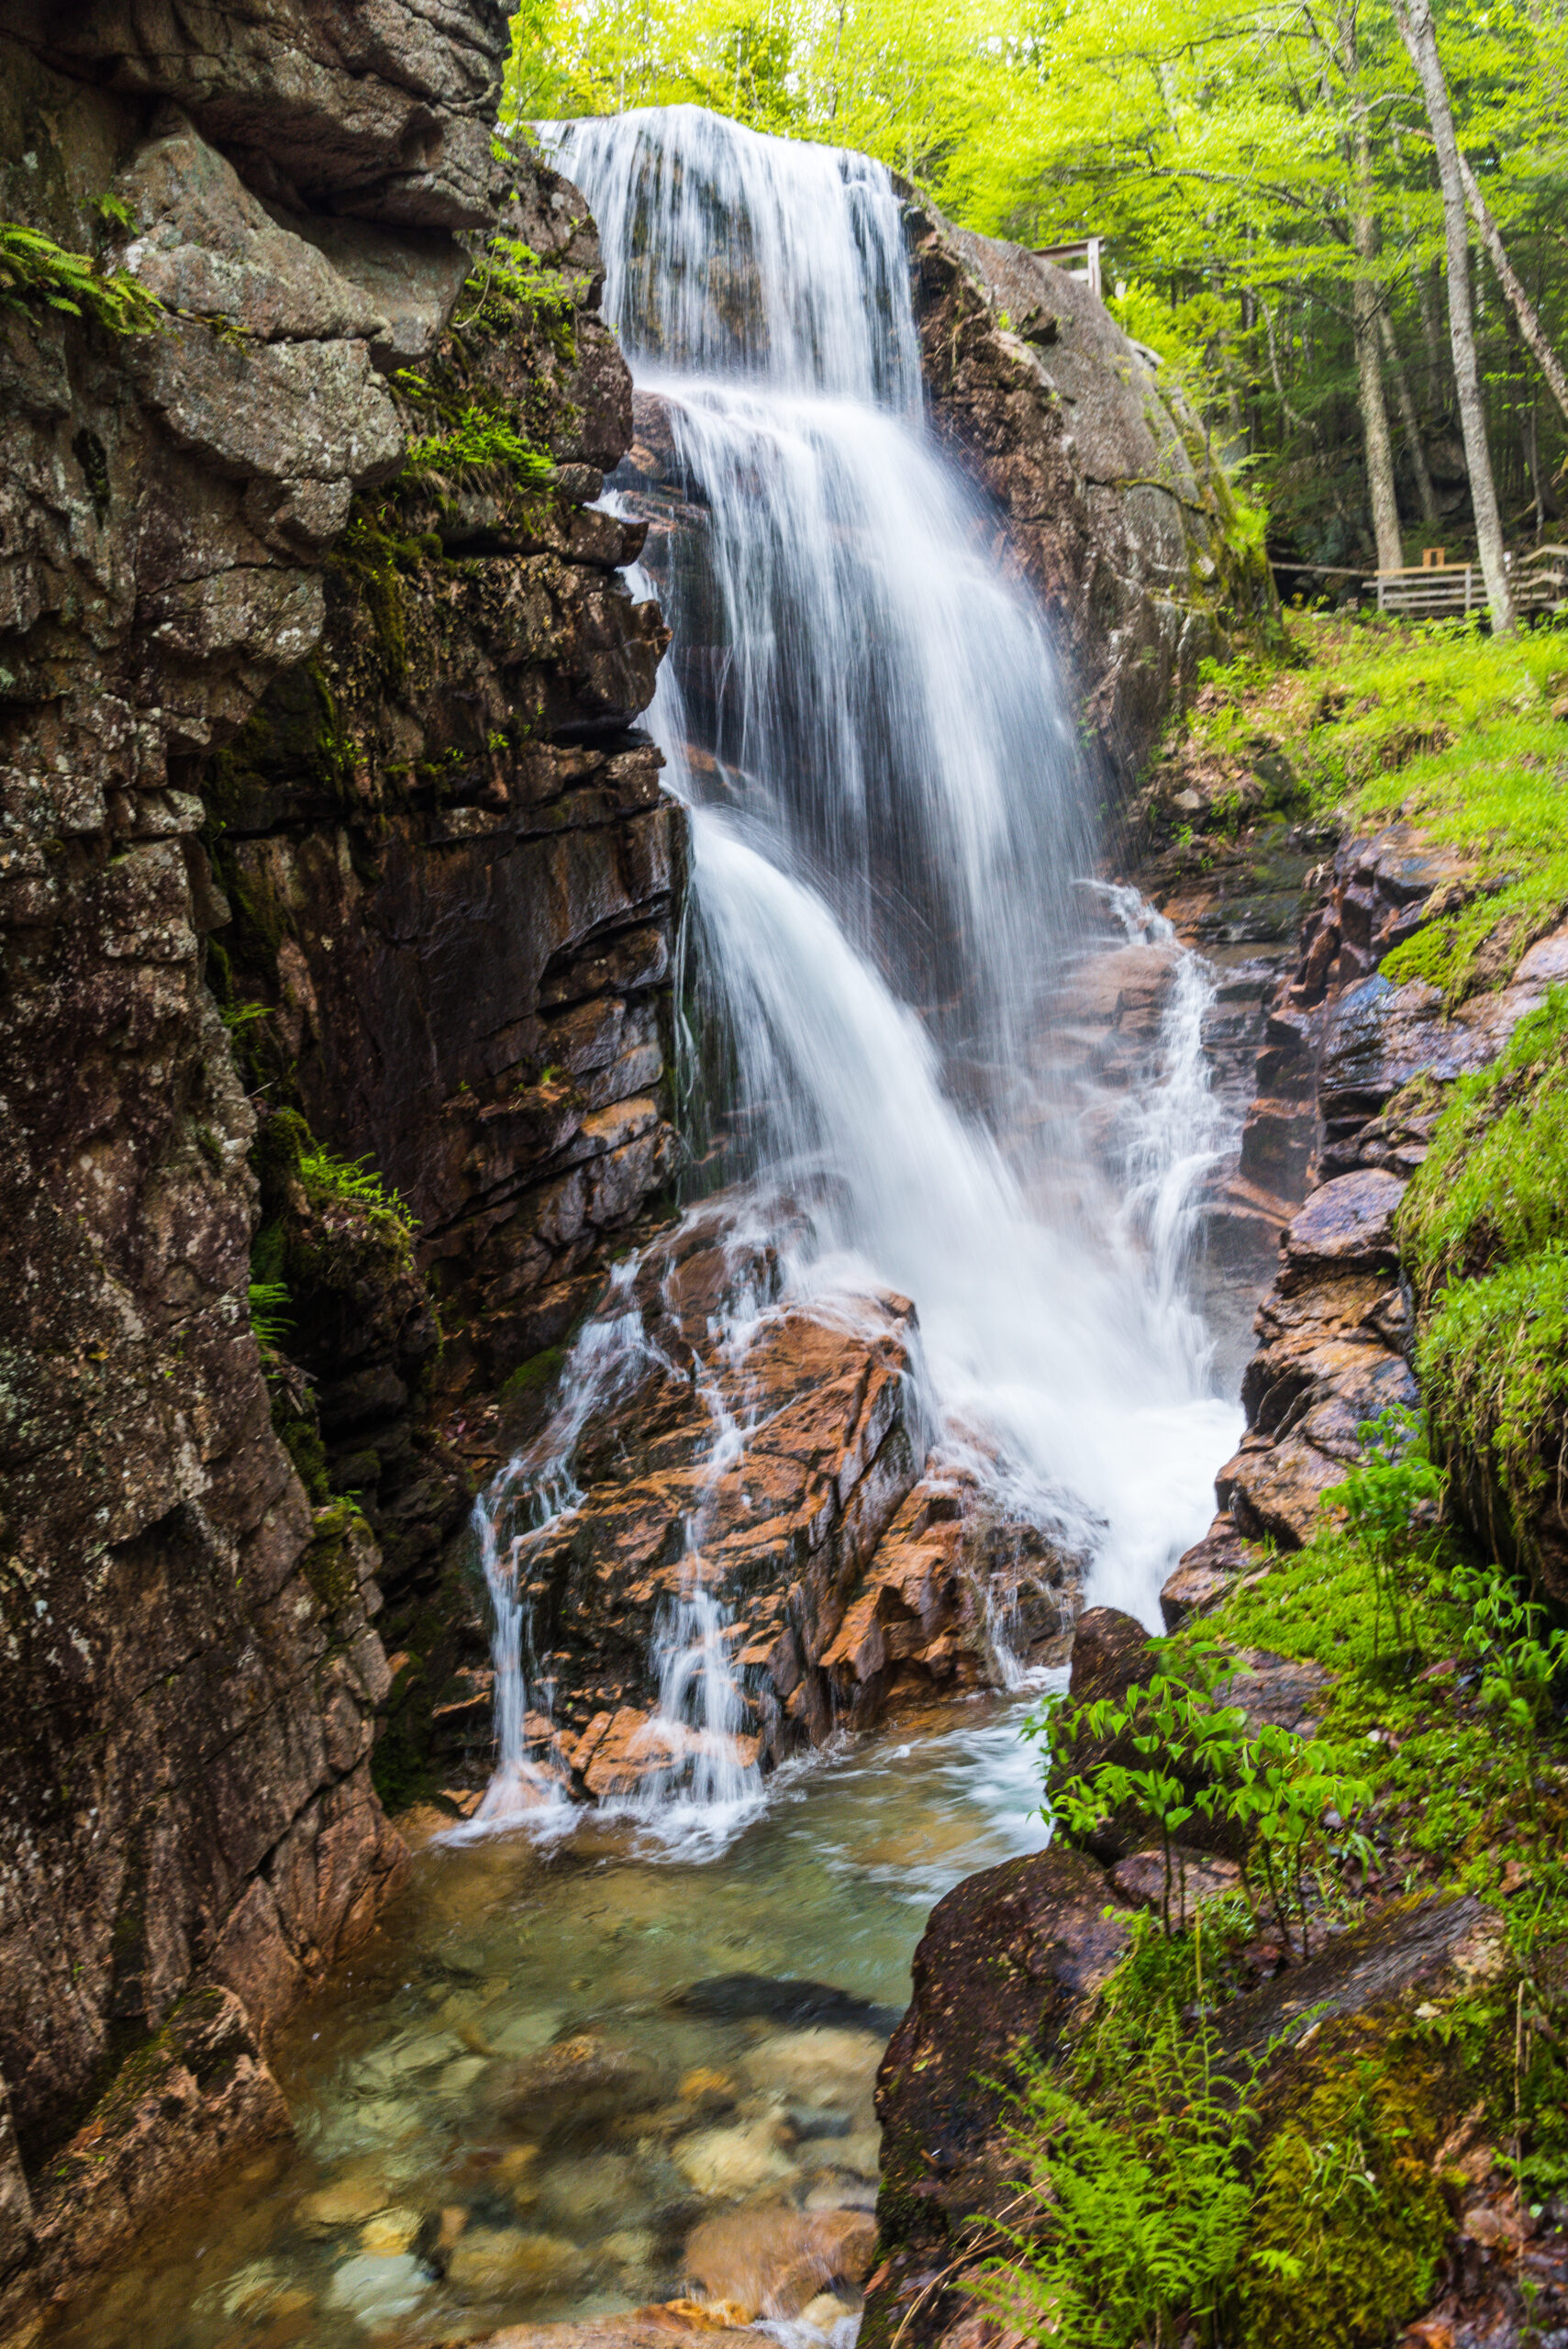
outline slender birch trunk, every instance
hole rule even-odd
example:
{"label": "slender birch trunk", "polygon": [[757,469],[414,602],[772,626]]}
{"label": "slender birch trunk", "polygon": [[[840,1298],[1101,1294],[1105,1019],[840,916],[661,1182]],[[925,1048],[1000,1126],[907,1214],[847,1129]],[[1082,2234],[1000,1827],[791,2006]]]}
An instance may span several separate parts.
{"label": "slender birch trunk", "polygon": [[[1382,293],[1375,275],[1369,270],[1359,273],[1353,284],[1353,324],[1365,446],[1366,469],[1379,571],[1395,571],[1403,567],[1404,551],[1395,486],[1392,449],[1383,380],[1377,323],[1382,308]],[[1354,135],[1355,211],[1354,238],[1358,260],[1369,262],[1375,258],[1378,243],[1376,217],[1373,202],[1370,145],[1363,120],[1358,122]]]}
{"label": "slender birch trunk", "polygon": [[1431,129],[1443,204],[1448,269],[1448,301],[1451,349],[1480,558],[1495,632],[1511,629],[1515,617],[1504,555],[1503,536],[1486,433],[1472,308],[1465,198],[1459,151],[1447,86],[1437,48],[1429,0],[1393,0],[1396,23],[1419,80]]}

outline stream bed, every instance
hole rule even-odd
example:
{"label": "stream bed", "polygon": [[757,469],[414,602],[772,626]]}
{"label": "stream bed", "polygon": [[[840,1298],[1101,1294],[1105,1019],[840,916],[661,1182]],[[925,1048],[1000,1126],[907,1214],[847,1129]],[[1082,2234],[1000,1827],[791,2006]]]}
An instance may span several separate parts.
{"label": "stream bed", "polygon": [[[779,1772],[765,1802],[727,1820],[673,1808],[651,1832],[646,1823],[582,1813],[558,1841],[537,1842],[521,1831],[428,1842],[384,1929],[284,2038],[274,2056],[297,2141],[255,2157],[222,2195],[172,2221],[154,2256],[109,2277],[52,2349],[368,2349],[481,2337],[503,2323],[585,2318],[680,2294],[690,2231],[717,2210],[870,2210],[878,2167],[873,2080],[889,2030],[907,2000],[911,1954],[935,1900],[967,1874],[1044,1845],[1037,1765],[1023,1731],[1039,1688],[903,1714],[875,1737]],[[829,2341],[854,2313],[852,2294],[815,2296],[784,2332],[798,2349]]]}

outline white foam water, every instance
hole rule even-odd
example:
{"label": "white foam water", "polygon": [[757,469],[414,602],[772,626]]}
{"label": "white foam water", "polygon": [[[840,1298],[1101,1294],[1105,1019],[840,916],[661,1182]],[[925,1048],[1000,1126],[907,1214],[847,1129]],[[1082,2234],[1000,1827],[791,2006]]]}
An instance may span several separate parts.
{"label": "white foam water", "polygon": [[[1051,1044],[1065,981],[1106,929],[1155,944],[1170,931],[1133,894],[1090,885],[1095,781],[1081,754],[1044,614],[1016,573],[993,515],[927,430],[899,203],[889,175],[866,159],[759,136],[695,107],[543,127],[545,147],[586,195],[604,238],[607,306],[640,389],[658,395],[665,448],[645,574],[674,632],[650,720],[692,821],[687,1099],[722,1180],[780,1192],[811,1184],[818,1254],[796,1277],[819,1303],[873,1282],[917,1301],[932,1417],[1006,1506],[1091,1556],[1089,1596],[1158,1623],[1158,1585],[1208,1520],[1213,1466],[1233,1443],[1239,1413],[1210,1384],[1207,1337],[1186,1292],[1196,1182],[1230,1139],[1208,1087],[1201,1035],[1212,982],[1195,957],[1177,959],[1153,1071],[1113,1121],[1116,1167],[1097,1172],[1079,1130],[1084,1091],[1061,1075]],[[703,1588],[698,1535],[689,1592],[662,1625],[653,1666],[673,1760],[646,1801],[746,1813],[756,1793],[709,1770],[709,1731],[731,1717],[720,1599]],[[581,1340],[542,1480],[561,1487],[584,1414],[613,1407],[618,1344],[638,1345],[614,1302]]]}

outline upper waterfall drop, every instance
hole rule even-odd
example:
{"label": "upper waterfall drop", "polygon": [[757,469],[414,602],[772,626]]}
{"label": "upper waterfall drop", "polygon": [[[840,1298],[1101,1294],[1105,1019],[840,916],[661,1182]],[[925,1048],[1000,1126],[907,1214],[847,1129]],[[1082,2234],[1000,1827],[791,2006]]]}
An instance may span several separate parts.
{"label": "upper waterfall drop", "polygon": [[922,398],[918,340],[909,297],[901,206],[885,168],[856,152],[761,135],[696,106],[684,105],[537,127],[559,167],[587,194],[601,237],[606,271],[604,306],[637,378],[751,375],[778,390],[838,396],[917,416]]}

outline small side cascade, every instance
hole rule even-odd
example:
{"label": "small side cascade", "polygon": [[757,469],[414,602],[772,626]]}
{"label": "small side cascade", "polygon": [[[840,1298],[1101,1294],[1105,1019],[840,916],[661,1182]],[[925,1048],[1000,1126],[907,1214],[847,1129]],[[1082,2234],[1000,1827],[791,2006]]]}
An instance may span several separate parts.
{"label": "small side cascade", "polygon": [[562,1775],[544,1759],[554,1741],[547,1694],[538,1713],[530,1711],[528,1665],[531,1661],[531,1605],[518,1589],[515,1540],[504,1556],[497,1532],[498,1518],[483,1498],[475,1507],[474,1523],[495,1620],[492,1643],[497,1754],[495,1766],[468,1832],[505,1826],[525,1818],[537,1826],[545,1824],[545,1814],[561,1814],[568,1808]]}
{"label": "small side cascade", "polygon": [[1211,1344],[1200,1319],[1187,1302],[1184,1280],[1195,1235],[1203,1178],[1234,1143],[1233,1120],[1214,1090],[1204,1040],[1205,1022],[1216,1000],[1216,974],[1198,953],[1178,948],[1173,926],[1129,885],[1116,885],[1104,891],[1129,941],[1164,947],[1174,951],[1170,992],[1161,1017],[1154,1081],[1133,1091],[1121,1121],[1123,1186],[1120,1227],[1143,1248],[1158,1314],[1180,1325],[1195,1380],[1201,1381],[1207,1369]]}
{"label": "small side cascade", "polygon": [[482,1801],[462,1834],[522,1822],[543,1832],[570,1823],[569,1776],[556,1742],[550,1683],[536,1678],[530,1705],[533,1608],[523,1580],[526,1557],[542,1531],[574,1513],[583,1497],[572,1466],[583,1431],[654,1364],[667,1366],[647,1341],[642,1316],[630,1295],[640,1264],[635,1257],[615,1269],[604,1308],[581,1331],[565,1367],[558,1406],[538,1445],[514,1457],[475,1502],[473,1521],[495,1621],[492,1634],[496,1761]]}
{"label": "small side cascade", "polygon": [[[651,1378],[671,1380],[695,1390],[711,1431],[700,1455],[680,1588],[660,1606],[650,1645],[649,1674],[659,1688],[658,1706],[624,1745],[604,1807],[679,1840],[702,1821],[722,1837],[756,1806],[763,1788],[758,1747],[736,1662],[733,1611],[707,1579],[699,1542],[718,1480],[743,1464],[748,1430],[714,1368],[696,1353],[681,1361],[650,1335],[649,1297],[668,1310],[674,1300],[675,1252],[657,1242],[616,1267],[602,1310],[581,1330],[564,1368],[557,1408],[542,1435],[502,1471],[475,1505],[473,1522],[492,1605],[496,1757],[491,1781],[465,1833],[517,1823],[548,1837],[571,1822],[571,1769],[552,1716],[553,1684],[539,1678],[532,1650],[534,1602],[528,1586],[531,1563],[547,1540],[579,1510],[584,1496],[576,1473],[578,1448],[589,1431],[611,1423],[617,1406]],[[757,1237],[743,1215],[723,1239],[728,1278],[706,1330],[714,1359],[743,1389],[746,1352],[773,1305],[759,1277]]]}
{"label": "small side cascade", "polygon": [[725,1834],[762,1798],[758,1747],[736,1666],[733,1611],[702,1579],[702,1559],[692,1553],[687,1587],[662,1609],[655,1631],[653,1660],[659,1674],[659,1709],[630,1749],[631,1758],[650,1765],[629,1803],[636,1815],[663,1831],[689,1831],[695,1814],[704,1815],[710,1831]]}

